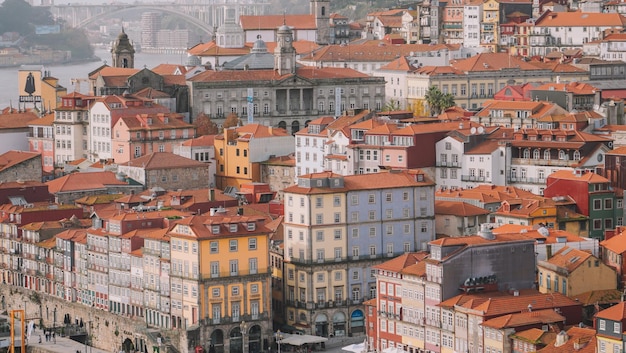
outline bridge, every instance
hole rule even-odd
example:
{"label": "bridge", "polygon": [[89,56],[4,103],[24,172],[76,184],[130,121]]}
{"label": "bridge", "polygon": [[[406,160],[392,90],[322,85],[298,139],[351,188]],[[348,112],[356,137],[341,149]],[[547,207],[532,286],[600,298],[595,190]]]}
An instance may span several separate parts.
{"label": "bridge", "polygon": [[74,28],[82,28],[95,23],[99,20],[123,13],[132,11],[139,12],[152,11],[166,13],[185,20],[192,25],[210,34],[224,22],[224,9],[227,5],[231,9],[236,7],[239,15],[265,15],[269,4],[264,0],[213,0],[207,3],[175,2],[136,2],[131,4],[127,3],[93,4],[78,4],[70,3],[66,5],[56,4],[48,6],[54,18],[61,19]]}

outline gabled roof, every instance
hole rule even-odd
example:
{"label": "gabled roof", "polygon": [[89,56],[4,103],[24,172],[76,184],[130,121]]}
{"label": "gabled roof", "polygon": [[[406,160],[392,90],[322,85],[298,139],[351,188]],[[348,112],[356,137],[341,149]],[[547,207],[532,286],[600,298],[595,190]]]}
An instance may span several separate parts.
{"label": "gabled roof", "polygon": [[567,341],[562,345],[556,346],[556,340],[538,351],[538,353],[596,353],[596,330],[591,328],[584,328],[573,326],[567,332]]}
{"label": "gabled roof", "polygon": [[377,269],[394,272],[398,273],[407,267],[422,261],[424,259],[429,256],[428,252],[423,251],[421,252],[406,253],[390,260],[377,265],[371,267]]}
{"label": "gabled roof", "polygon": [[460,217],[466,217],[482,215],[488,215],[490,212],[487,210],[464,202],[446,201],[441,201],[437,200],[435,203],[435,214],[448,215],[452,215]]}
{"label": "gabled roof", "polygon": [[467,73],[471,72],[498,71],[509,68],[509,69],[522,70],[540,70],[540,68],[516,57],[512,56],[507,53],[481,53],[466,59],[460,59],[455,61],[451,61],[450,65],[456,69]]}
{"label": "gabled roof", "polygon": [[39,120],[37,114],[31,111],[24,112],[20,112],[6,113],[0,114],[0,132],[3,130],[17,129],[21,129],[28,128],[29,125],[36,124]]}
{"label": "gabled roof", "polygon": [[609,180],[603,177],[598,174],[591,172],[581,172],[580,174],[567,170],[561,170],[553,173],[548,176],[548,178],[556,180],[563,180],[580,181],[588,183],[609,183]]}
{"label": "gabled roof", "polygon": [[588,252],[565,246],[558,251],[551,257],[547,260],[538,262],[538,266],[541,267],[553,269],[554,268],[558,269],[562,269],[569,273],[573,272],[575,270],[586,261],[593,256]]}
{"label": "gabled roof", "polygon": [[515,333],[510,336],[513,339],[519,340],[530,343],[536,345],[542,344],[546,344],[553,341],[556,336],[556,332],[547,331],[537,328],[533,328]]}
{"label": "gabled roof", "polygon": [[622,291],[615,289],[609,289],[605,290],[594,290],[576,295],[575,298],[578,301],[584,306],[600,304],[615,304],[620,302],[622,297]]}
{"label": "gabled roof", "polygon": [[8,151],[0,155],[0,171],[6,170],[24,162],[37,157],[41,155],[38,153],[13,150],[12,151]]}
{"label": "gabled roof", "polygon": [[497,329],[512,328],[521,327],[529,325],[560,323],[565,322],[566,318],[552,309],[548,309],[507,314],[496,318],[485,321],[481,324],[483,327],[487,327]]}
{"label": "gabled roof", "polygon": [[383,62],[388,63],[402,56],[408,56],[412,53],[416,53],[437,52],[443,50],[448,50],[453,51],[458,50],[459,46],[450,44],[390,44],[383,41],[371,41],[361,44],[335,45],[328,45],[312,53],[301,58],[302,61],[329,62],[337,62],[335,61],[350,62],[354,61],[363,62]]}
{"label": "gabled roof", "polygon": [[618,13],[596,13],[576,11],[574,12],[555,12],[547,11],[535,21],[535,26],[538,27],[620,27],[624,27],[626,24],[626,17],[625,17]]}
{"label": "gabled roof", "polygon": [[616,254],[624,254],[626,251],[626,232],[623,231],[619,233],[608,239],[604,240],[600,242],[600,246],[607,249],[612,252]]}
{"label": "gabled roof", "polygon": [[599,318],[615,321],[623,321],[626,317],[626,302],[622,301],[617,304],[611,307],[601,311],[596,314],[596,317]]}
{"label": "gabled roof", "polygon": [[165,169],[198,167],[202,167],[206,168],[206,164],[192,159],[187,158],[168,152],[156,152],[134,159],[120,165],[125,166],[140,168],[146,170],[154,170]]}
{"label": "gabled roof", "polygon": [[55,194],[61,192],[69,192],[106,189],[107,185],[129,185],[126,182],[119,180],[113,172],[106,171],[104,172],[82,172],[69,174],[59,178],[47,182],[50,193]]}
{"label": "gabled roof", "polygon": [[214,146],[214,140],[216,136],[217,135],[203,135],[201,136],[187,140],[182,143],[183,146],[188,146],[207,147]]}

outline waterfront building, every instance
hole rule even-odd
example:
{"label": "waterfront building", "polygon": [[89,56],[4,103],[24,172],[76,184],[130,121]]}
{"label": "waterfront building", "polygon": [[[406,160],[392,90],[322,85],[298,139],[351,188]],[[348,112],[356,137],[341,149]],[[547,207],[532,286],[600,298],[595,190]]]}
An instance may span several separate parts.
{"label": "waterfront building", "polygon": [[428,241],[434,239],[434,184],[421,170],[385,172],[365,175],[344,176],[328,172],[314,173],[298,177],[298,184],[285,189],[284,260],[287,323],[308,333],[324,336],[341,336],[364,332],[364,311],[363,302],[376,296],[376,284],[372,267],[391,257],[425,248]]}
{"label": "waterfront building", "polygon": [[271,275],[269,263],[269,229],[265,226],[263,217],[229,215],[220,210],[208,215],[194,216],[175,222],[167,234],[170,238],[171,269],[170,274],[172,328],[186,328],[190,339],[200,342],[210,342],[217,352],[254,352],[262,350],[264,341],[269,339],[267,332],[272,332],[271,319]]}

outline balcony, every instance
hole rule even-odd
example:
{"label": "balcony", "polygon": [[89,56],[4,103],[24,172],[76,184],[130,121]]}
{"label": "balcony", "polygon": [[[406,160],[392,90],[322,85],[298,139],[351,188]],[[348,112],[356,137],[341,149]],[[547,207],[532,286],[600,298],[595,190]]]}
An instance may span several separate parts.
{"label": "balcony", "polygon": [[545,177],[540,178],[522,177],[509,177],[509,182],[512,183],[521,183],[534,184],[545,185],[546,181]]}
{"label": "balcony", "polygon": [[519,165],[523,165],[546,166],[555,166],[568,167],[574,164],[576,164],[580,161],[572,160],[546,159],[517,158],[512,158],[511,163],[512,166]]}
{"label": "balcony", "polygon": [[479,182],[483,182],[485,181],[485,177],[478,176],[472,175],[461,175],[461,179],[462,181]]}

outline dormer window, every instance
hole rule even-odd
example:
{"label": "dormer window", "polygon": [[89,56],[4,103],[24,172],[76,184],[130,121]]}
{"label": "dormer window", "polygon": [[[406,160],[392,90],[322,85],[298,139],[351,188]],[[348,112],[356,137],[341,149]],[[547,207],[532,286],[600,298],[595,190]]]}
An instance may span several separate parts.
{"label": "dormer window", "polygon": [[218,225],[213,225],[212,228],[212,233],[215,234],[219,234],[220,232],[220,226]]}
{"label": "dormer window", "polygon": [[247,224],[247,230],[250,231],[254,231],[256,228],[256,224],[253,222],[251,222]]}
{"label": "dormer window", "polygon": [[229,227],[230,232],[236,232],[237,230],[237,224],[230,224]]}

